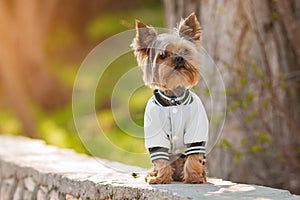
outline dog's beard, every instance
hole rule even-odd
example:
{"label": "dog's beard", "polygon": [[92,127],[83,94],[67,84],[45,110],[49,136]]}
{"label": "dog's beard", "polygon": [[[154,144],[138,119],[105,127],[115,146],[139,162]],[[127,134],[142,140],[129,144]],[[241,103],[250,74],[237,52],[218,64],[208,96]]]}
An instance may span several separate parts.
{"label": "dog's beard", "polygon": [[188,70],[186,70],[182,68],[178,70],[175,69],[171,67],[167,66],[163,64],[162,64],[155,66],[153,69],[153,81],[152,85],[154,85],[158,87],[162,87],[160,88],[166,90],[171,90],[176,88],[180,86],[185,88],[189,88],[190,83],[189,85],[188,79],[186,79],[186,74],[188,74],[188,72],[183,72]]}
{"label": "dog's beard", "polygon": [[198,83],[200,75],[198,69],[193,65],[189,62],[185,62],[185,64],[180,66],[170,66],[164,62],[159,64],[157,63],[153,66],[152,73],[152,81],[150,85],[151,87],[161,89],[159,90],[168,91],[166,90],[174,91],[178,91],[178,87],[182,90],[190,89]]}

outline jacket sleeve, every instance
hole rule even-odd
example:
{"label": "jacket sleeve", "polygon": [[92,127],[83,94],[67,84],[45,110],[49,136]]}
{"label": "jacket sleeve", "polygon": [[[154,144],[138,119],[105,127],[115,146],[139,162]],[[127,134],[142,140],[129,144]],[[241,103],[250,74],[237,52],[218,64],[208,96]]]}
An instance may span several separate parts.
{"label": "jacket sleeve", "polygon": [[148,150],[149,150],[150,154],[151,161],[153,161],[157,159],[162,159],[169,160],[169,156],[168,152],[170,148],[170,142],[168,138],[168,136],[165,131],[165,129],[168,124],[168,120],[166,115],[161,108],[156,105],[150,100],[147,105],[146,108],[144,119],[144,131],[145,145]]}

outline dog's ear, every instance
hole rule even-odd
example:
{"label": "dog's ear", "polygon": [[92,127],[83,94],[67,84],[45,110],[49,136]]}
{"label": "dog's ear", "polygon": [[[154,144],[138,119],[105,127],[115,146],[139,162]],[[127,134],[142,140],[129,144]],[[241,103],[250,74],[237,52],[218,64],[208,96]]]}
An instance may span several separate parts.
{"label": "dog's ear", "polygon": [[136,31],[135,44],[134,46],[135,50],[142,50],[142,51],[147,49],[152,41],[156,38],[157,34],[154,28],[146,25],[141,22],[138,20],[136,20]]}
{"label": "dog's ear", "polygon": [[198,42],[199,41],[200,43],[201,37],[201,28],[198,20],[195,14],[196,13],[191,13],[186,19],[182,20],[178,27],[178,29],[180,36],[185,37],[189,40],[191,40],[191,39]]}

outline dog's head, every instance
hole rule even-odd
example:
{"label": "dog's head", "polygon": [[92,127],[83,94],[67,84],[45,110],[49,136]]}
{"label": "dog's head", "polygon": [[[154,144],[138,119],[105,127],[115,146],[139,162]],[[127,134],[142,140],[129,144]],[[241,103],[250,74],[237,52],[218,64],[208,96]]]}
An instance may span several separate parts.
{"label": "dog's head", "polygon": [[167,33],[158,34],[153,27],[148,26],[137,20],[136,23],[136,36],[132,44],[139,65],[143,72],[143,78],[146,85],[155,88],[165,91],[172,91],[175,95],[183,91],[192,87],[198,83],[200,77],[199,70],[201,64],[200,61],[200,49],[201,31],[199,23],[194,13],[193,13],[188,17],[181,21],[177,28]]}

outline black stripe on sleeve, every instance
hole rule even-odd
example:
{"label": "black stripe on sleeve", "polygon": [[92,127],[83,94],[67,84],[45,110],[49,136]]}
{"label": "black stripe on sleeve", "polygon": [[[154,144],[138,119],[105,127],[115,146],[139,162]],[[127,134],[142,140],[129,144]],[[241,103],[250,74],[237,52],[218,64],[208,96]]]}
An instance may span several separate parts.
{"label": "black stripe on sleeve", "polygon": [[169,155],[168,150],[167,148],[159,147],[152,147],[154,148],[150,148],[148,149],[150,153],[150,158],[153,163],[154,160],[161,159],[169,160]]}
{"label": "black stripe on sleeve", "polygon": [[187,149],[186,152],[187,156],[193,154],[204,154],[204,155],[206,154],[205,147],[205,142],[203,141],[204,142],[200,142],[192,143],[187,145]]}

